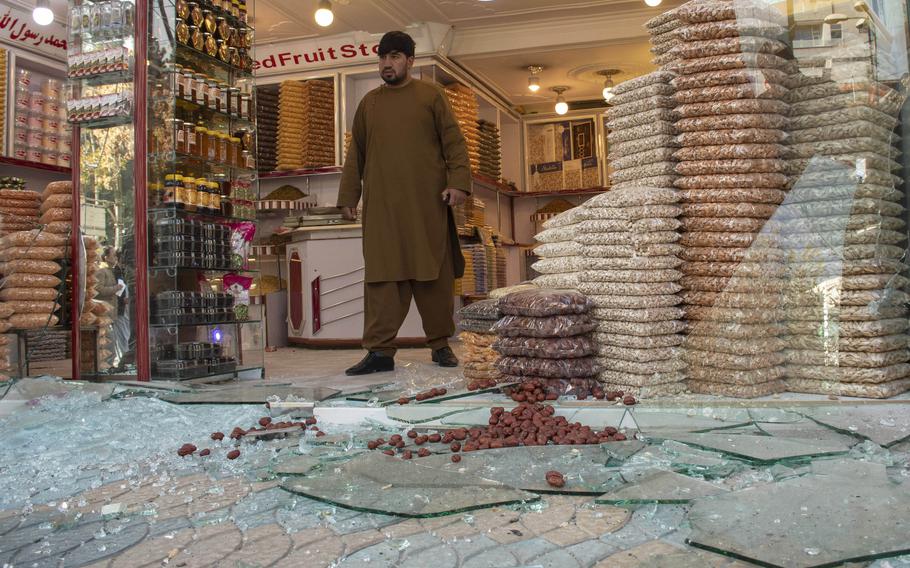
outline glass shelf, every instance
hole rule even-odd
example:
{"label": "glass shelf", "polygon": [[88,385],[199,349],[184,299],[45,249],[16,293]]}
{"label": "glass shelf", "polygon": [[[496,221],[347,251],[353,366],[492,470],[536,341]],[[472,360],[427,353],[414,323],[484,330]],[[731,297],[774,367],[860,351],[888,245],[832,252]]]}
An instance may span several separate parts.
{"label": "glass shelf", "polygon": [[73,126],[77,126],[83,129],[100,129],[132,124],[133,120],[132,114],[127,116],[121,116],[109,117],[80,122],[75,122],[69,121]]}
{"label": "glass shelf", "polygon": [[220,172],[221,171],[229,171],[236,176],[253,176],[258,174],[255,169],[244,168],[233,166],[220,162],[212,161],[193,155],[177,152],[162,152],[149,155],[149,160],[154,162],[184,165],[190,164],[194,164]]}
{"label": "glass shelf", "polygon": [[239,365],[234,369],[229,371],[225,371],[178,378],[156,375],[153,380],[168,380],[189,381],[206,380],[219,377],[230,377],[239,375],[243,373],[247,373],[255,371],[264,372],[264,367],[260,365],[253,365],[249,366]]}
{"label": "glass shelf", "polygon": [[96,74],[91,74],[83,76],[68,76],[66,79],[72,83],[77,83],[83,86],[96,86],[111,85],[123,83],[132,83],[134,75],[133,71],[131,70],[121,70]]}
{"label": "glass shelf", "polygon": [[252,78],[254,74],[250,71],[242,70],[206,53],[184,44],[176,43],[177,63],[190,67],[198,71],[207,67],[214,66],[235,77],[246,78]]}
{"label": "glass shelf", "polygon": [[173,218],[179,215],[184,215],[222,223],[256,222],[256,219],[243,218],[239,217],[226,217],[221,215],[215,214],[188,211],[184,209],[179,209],[171,207],[156,207],[149,210],[149,216],[154,219],[169,218]]}
{"label": "glass shelf", "polygon": [[237,126],[245,126],[251,128],[255,128],[255,124],[252,120],[239,117],[222,112],[214,110],[206,106],[181,98],[176,98],[177,108],[200,114],[208,118],[217,117],[232,124],[237,124]]}
{"label": "glass shelf", "polygon": [[[248,324],[257,324],[261,323],[261,320],[247,320],[241,321],[233,320],[235,321],[219,322],[214,323],[210,322],[196,323],[192,324],[188,323],[174,324],[164,324],[152,323],[151,327],[155,328],[172,329],[203,327],[232,326]],[[156,316],[152,316],[153,320]]]}
{"label": "glass shelf", "polygon": [[216,273],[231,273],[229,272],[248,274],[255,274],[260,271],[253,269],[246,269],[230,267],[217,267],[213,268],[188,266],[182,265],[165,265],[151,264],[148,270],[154,272],[174,271],[174,272],[182,270],[193,271]]}

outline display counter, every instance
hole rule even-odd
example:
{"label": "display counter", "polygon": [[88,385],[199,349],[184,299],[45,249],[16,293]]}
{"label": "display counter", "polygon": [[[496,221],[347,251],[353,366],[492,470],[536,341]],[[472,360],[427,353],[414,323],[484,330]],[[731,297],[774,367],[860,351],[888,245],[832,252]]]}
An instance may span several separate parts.
{"label": "display counter", "polygon": [[[288,344],[312,347],[355,347],[360,345],[363,331],[364,315],[363,293],[364,263],[362,252],[362,227],[358,224],[344,224],[300,228],[293,231],[291,243],[287,244],[288,304]],[[425,343],[420,317],[412,300],[411,308],[399,332],[399,343],[403,346],[419,346]]]}

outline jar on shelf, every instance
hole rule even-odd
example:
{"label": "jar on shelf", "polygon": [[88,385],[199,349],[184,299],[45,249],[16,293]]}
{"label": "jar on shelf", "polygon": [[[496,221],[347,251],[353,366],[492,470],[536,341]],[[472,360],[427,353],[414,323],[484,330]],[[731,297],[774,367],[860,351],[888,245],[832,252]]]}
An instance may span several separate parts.
{"label": "jar on shelf", "polygon": [[46,150],[42,152],[42,156],[41,163],[48,165],[52,165],[57,166],[58,153],[55,151],[46,151]]}
{"label": "jar on shelf", "polygon": [[184,178],[185,193],[186,197],[185,209],[188,211],[193,212],[197,211],[198,197],[198,189],[196,179],[188,176]]}
{"label": "jar on shelf", "polygon": [[24,147],[28,147],[29,130],[27,128],[15,129],[13,133],[14,140],[14,144],[21,145]]}
{"label": "jar on shelf", "polygon": [[237,137],[229,137],[228,156],[227,162],[232,166],[237,167],[242,167],[241,160],[242,156],[241,155],[242,148],[241,147],[241,139]]}
{"label": "jar on shelf", "polygon": [[222,208],[222,197],[221,197],[217,182],[210,181],[206,184],[209,190],[210,200],[210,207],[212,214],[217,215],[221,214]]}
{"label": "jar on shelf", "polygon": [[44,132],[42,139],[42,144],[41,146],[43,150],[54,152],[58,152],[58,145],[59,141],[58,137],[56,133],[52,133]]}
{"label": "jar on shelf", "polygon": [[190,46],[199,51],[204,51],[204,38],[203,33],[200,27],[193,25],[188,26],[190,39]]}
{"label": "jar on shelf", "polygon": [[178,98],[186,98],[186,84],[184,80],[184,67],[178,64],[175,64],[173,72],[171,73],[172,77],[171,85],[173,85],[173,91]]}
{"label": "jar on shelf", "polygon": [[216,161],[223,163],[228,163],[228,154],[229,138],[227,134],[223,133],[218,133],[217,136],[218,140],[218,144]]}
{"label": "jar on shelf", "polygon": [[216,111],[220,111],[221,97],[220,84],[217,80],[209,78],[207,83],[208,91],[208,107]]}
{"label": "jar on shelf", "polygon": [[241,97],[241,118],[248,120],[250,120],[254,113],[252,105],[252,96],[249,94],[242,94]]}
{"label": "jar on shelf", "polygon": [[229,61],[231,66],[235,68],[240,68],[242,63],[240,57],[238,49],[235,47],[229,47]]}
{"label": "jar on shelf", "polygon": [[28,116],[28,127],[33,130],[43,131],[45,127],[45,121],[44,117],[40,113],[30,112]]}
{"label": "jar on shelf", "polygon": [[185,153],[187,152],[185,131],[183,125],[183,121],[177,118],[169,119],[169,121],[175,142],[174,150],[179,153]]}
{"label": "jar on shelf", "polygon": [[228,87],[226,95],[227,101],[225,112],[234,117],[238,117],[239,105],[239,100],[238,98],[240,90],[236,87]]}
{"label": "jar on shelf", "polygon": [[211,213],[210,205],[211,203],[210,194],[207,182],[204,178],[198,178],[196,181],[197,192],[196,211],[199,213]]}
{"label": "jar on shelf", "polygon": [[214,35],[217,29],[217,23],[216,18],[214,14],[211,9],[202,9],[203,17],[203,26],[204,32]]}
{"label": "jar on shelf", "polygon": [[182,126],[185,134],[186,146],[186,154],[194,156],[199,156],[198,143],[198,139],[195,125],[190,122],[183,122]]}
{"label": "jar on shelf", "polygon": [[26,92],[30,88],[32,76],[31,71],[21,68],[17,70],[16,77],[16,89],[24,89]]}
{"label": "jar on shelf", "polygon": [[169,174],[165,176],[165,184],[163,204],[172,204],[179,209],[184,209],[186,202],[186,193],[183,176],[179,174]]}
{"label": "jar on shelf", "polygon": [[231,3],[231,15],[235,18],[239,18],[240,16],[240,9],[239,7],[240,5],[238,0],[232,0]]}
{"label": "jar on shelf", "polygon": [[211,57],[217,57],[217,50],[218,46],[213,34],[207,32],[203,32],[203,36],[204,48],[205,53]]}
{"label": "jar on shelf", "polygon": [[51,117],[56,118],[59,113],[60,102],[55,98],[48,98],[45,103],[45,117]]}
{"label": "jar on shelf", "polygon": [[243,163],[243,168],[250,169],[255,169],[255,161],[252,152],[248,150],[244,150],[242,153]]}
{"label": "jar on shelf", "polygon": [[193,78],[193,102],[200,105],[205,105],[207,96],[207,85],[206,81],[207,77],[204,73],[194,73]]}
{"label": "jar on shelf", "polygon": [[30,92],[25,88],[20,88],[17,86],[15,97],[15,106],[16,110],[20,110],[27,113],[30,109]]}
{"label": "jar on shelf", "polygon": [[18,141],[14,143],[13,157],[20,160],[28,160],[28,146],[24,143],[19,143]]}
{"label": "jar on shelf", "polygon": [[43,84],[41,90],[42,93],[46,98],[56,100],[60,99],[62,85],[60,80],[49,78]]}
{"label": "jar on shelf", "polygon": [[31,148],[41,149],[43,144],[43,138],[44,134],[43,130],[29,129],[27,132],[27,145]]}
{"label": "jar on shelf", "polygon": [[28,120],[29,116],[27,111],[17,109],[14,116],[14,128],[17,130],[24,130],[28,128]]}
{"label": "jar on shelf", "polygon": [[219,144],[218,133],[213,130],[208,130],[206,131],[208,142],[207,151],[204,157],[210,161],[217,161],[219,154]]}
{"label": "jar on shelf", "polygon": [[187,0],[176,0],[176,13],[179,18],[186,20],[190,16],[190,12]]}
{"label": "jar on shelf", "polygon": [[197,125],[194,127],[196,140],[196,151],[195,155],[200,158],[207,159],[209,152],[209,137],[208,130],[203,126]]}
{"label": "jar on shelf", "polygon": [[194,96],[193,91],[195,80],[195,74],[193,70],[185,67],[182,71],[183,95],[177,95],[189,100],[193,100]]}
{"label": "jar on shelf", "polygon": [[72,145],[72,140],[70,136],[65,136],[58,133],[57,138],[58,143],[57,146],[57,151],[60,153],[71,153]]}
{"label": "jar on shelf", "polygon": [[71,168],[71,153],[67,152],[59,152],[58,155],[57,165],[62,167]]}
{"label": "jar on shelf", "polygon": [[201,7],[198,2],[188,2],[188,6],[190,17],[189,22],[190,24],[201,28],[203,23],[203,12]]}

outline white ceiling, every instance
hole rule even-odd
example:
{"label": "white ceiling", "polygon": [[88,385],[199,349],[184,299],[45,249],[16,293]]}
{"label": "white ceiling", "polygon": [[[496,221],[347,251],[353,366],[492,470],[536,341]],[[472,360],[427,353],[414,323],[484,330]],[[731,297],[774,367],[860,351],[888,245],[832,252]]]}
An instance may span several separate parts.
{"label": "white ceiling", "polygon": [[[652,70],[647,37],[642,25],[648,19],[675,5],[675,0],[667,0],[660,8],[649,8],[640,0],[397,0],[333,0],[334,23],[326,29],[316,25],[313,16],[317,0],[256,0],[254,16],[257,42],[269,43],[356,31],[376,33],[403,28],[415,22],[430,21],[453,25],[455,32],[449,57],[491,87],[516,107],[544,103],[555,98],[549,87],[559,85],[571,87],[565,94],[568,100],[592,100],[600,97],[604,79],[594,74],[597,69],[616,68],[624,72],[615,79],[621,81]],[[535,96],[527,90],[527,65],[544,65],[541,80],[542,88]]]}

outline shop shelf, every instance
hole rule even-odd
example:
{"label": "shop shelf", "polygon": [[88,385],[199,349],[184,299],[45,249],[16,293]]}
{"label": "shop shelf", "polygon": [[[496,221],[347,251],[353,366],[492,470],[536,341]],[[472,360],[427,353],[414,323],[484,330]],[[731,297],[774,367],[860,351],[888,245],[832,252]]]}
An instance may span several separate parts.
{"label": "shop shelf", "polygon": [[132,83],[134,78],[134,74],[132,70],[119,70],[110,72],[80,76],[68,76],[67,79],[73,84],[77,84],[83,86],[95,86],[110,85],[124,83]]}
{"label": "shop shelf", "polygon": [[257,175],[257,170],[227,165],[221,162],[212,161],[188,154],[176,152],[165,152],[149,155],[149,160],[155,162],[167,164],[171,165],[176,163],[187,164],[195,164],[211,170],[222,171],[229,171],[238,176],[245,175]]}
{"label": "shop shelf", "polygon": [[154,207],[149,210],[149,216],[154,219],[171,218],[181,215],[225,223],[234,223],[248,221],[255,222],[255,219],[251,219],[238,217],[226,217],[221,215],[188,211],[184,209],[178,209],[174,207]]}
{"label": "shop shelf", "polygon": [[257,372],[263,373],[265,368],[260,365],[252,365],[248,366],[244,365],[238,365],[234,370],[208,374],[182,379],[172,379],[153,375],[153,380],[178,380],[190,382],[196,381],[205,382],[214,378],[225,377],[233,377],[244,373]]}
{"label": "shop shelf", "polygon": [[93,129],[108,128],[118,126],[132,124],[133,120],[132,114],[127,116],[119,116],[109,117],[75,123],[73,123],[73,126],[77,126],[83,129]]}
{"label": "shop shelf", "polygon": [[341,166],[324,166],[322,167],[317,167],[304,169],[283,171],[262,172],[258,175],[260,179],[283,178],[304,177],[325,175],[340,174],[343,169]]}
{"label": "shop shelf", "polygon": [[215,57],[213,57],[204,52],[197,50],[190,46],[178,43],[176,52],[177,54],[177,62],[183,64],[187,64],[194,69],[198,70],[199,64],[217,67],[230,74],[235,77],[246,78],[253,78],[252,72],[239,69]]}
{"label": "shop shelf", "polygon": [[241,127],[255,128],[255,124],[253,120],[237,117],[223,112],[217,111],[198,103],[180,98],[175,98],[177,107],[195,113],[199,113],[208,117],[218,117],[236,126]]}
{"label": "shop shelf", "polygon": [[245,320],[243,321],[213,322],[208,322],[189,324],[161,324],[153,323],[149,326],[153,328],[176,329],[188,328],[207,327],[230,326],[235,326],[247,324],[256,324],[261,323],[261,320]]}
{"label": "shop shelf", "polygon": [[231,273],[229,272],[248,274],[255,274],[260,271],[253,269],[240,269],[232,267],[222,267],[208,268],[179,265],[162,265],[154,264],[149,266],[149,271],[159,273],[165,271],[169,271],[174,272],[182,270],[215,273]]}
{"label": "shop shelf", "polygon": [[54,172],[67,175],[68,176],[72,174],[72,169],[68,167],[44,164],[43,163],[17,159],[12,157],[0,156],[0,164],[6,164],[18,167]]}
{"label": "shop shelf", "polygon": [[307,201],[303,198],[298,200],[271,200],[267,199],[256,201],[255,204],[257,211],[299,211],[304,210],[313,205],[312,202]]}

